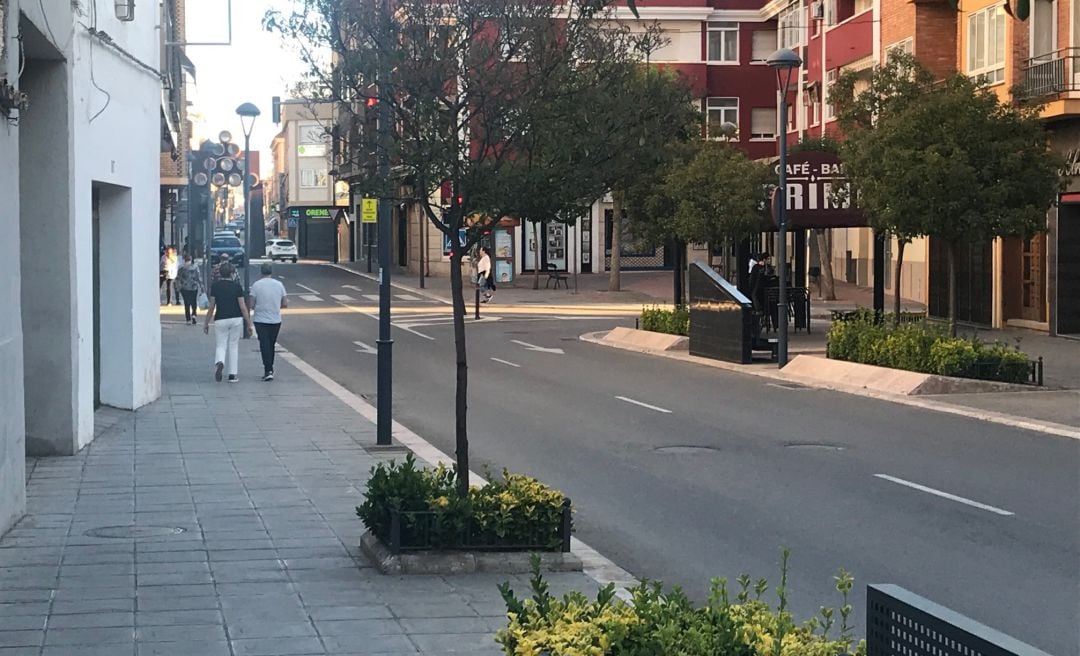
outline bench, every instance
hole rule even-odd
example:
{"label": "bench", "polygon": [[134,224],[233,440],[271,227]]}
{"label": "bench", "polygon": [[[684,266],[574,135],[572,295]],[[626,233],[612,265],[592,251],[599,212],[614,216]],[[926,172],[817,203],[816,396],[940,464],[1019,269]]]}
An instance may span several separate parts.
{"label": "bench", "polygon": [[564,289],[568,289],[568,275],[564,272],[559,272],[553,264],[547,264],[544,269],[548,274],[548,278],[544,288],[549,288],[553,280],[555,284],[555,289],[559,288],[560,283],[562,284]]}

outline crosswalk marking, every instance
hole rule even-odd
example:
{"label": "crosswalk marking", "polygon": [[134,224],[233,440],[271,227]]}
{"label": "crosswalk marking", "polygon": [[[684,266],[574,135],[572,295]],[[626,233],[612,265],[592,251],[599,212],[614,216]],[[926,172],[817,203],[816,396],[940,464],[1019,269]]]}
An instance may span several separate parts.
{"label": "crosswalk marking", "polygon": [[378,302],[380,298],[378,294],[363,294],[362,297],[370,301]]}
{"label": "crosswalk marking", "polygon": [[344,294],[331,294],[331,297],[338,301],[345,302],[351,302],[355,300],[352,296]]}
{"label": "crosswalk marking", "polygon": [[408,294],[395,294],[395,298],[404,301],[418,301],[423,300],[419,297],[414,295]]}
{"label": "crosswalk marking", "polygon": [[298,297],[304,301],[313,302],[321,302],[322,298],[315,294],[299,294]]}

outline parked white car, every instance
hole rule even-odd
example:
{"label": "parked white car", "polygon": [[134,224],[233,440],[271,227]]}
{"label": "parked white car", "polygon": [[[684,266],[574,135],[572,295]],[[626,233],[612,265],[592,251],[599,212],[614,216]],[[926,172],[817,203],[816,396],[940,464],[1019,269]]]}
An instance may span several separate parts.
{"label": "parked white car", "polygon": [[266,257],[273,261],[280,260],[290,260],[296,264],[298,257],[298,253],[296,244],[290,240],[286,239],[271,239],[266,242]]}

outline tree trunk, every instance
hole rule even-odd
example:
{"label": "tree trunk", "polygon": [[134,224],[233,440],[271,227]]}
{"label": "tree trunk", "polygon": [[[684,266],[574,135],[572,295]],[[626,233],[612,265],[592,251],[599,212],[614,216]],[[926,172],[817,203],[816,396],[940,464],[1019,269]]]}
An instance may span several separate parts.
{"label": "tree trunk", "polygon": [[714,269],[714,264],[713,243],[709,241],[706,245],[708,250],[707,251],[707,265],[710,269]]}
{"label": "tree trunk", "polygon": [[615,292],[621,290],[621,257],[622,215],[623,197],[621,191],[612,191],[613,200],[611,253],[608,291]]}
{"label": "tree trunk", "polygon": [[903,257],[907,241],[900,239],[898,242],[897,257],[895,267],[894,283],[893,316],[893,326],[898,327],[901,313],[901,281]]}
{"label": "tree trunk", "polygon": [[675,239],[673,245],[673,265],[673,293],[674,305],[678,306],[682,304],[683,296],[683,257],[684,253],[683,246],[680,240]]}
{"label": "tree trunk", "polygon": [[820,270],[819,283],[819,289],[822,300],[831,301],[836,300],[835,289],[835,283],[832,266],[831,248],[824,229],[816,229],[815,233],[818,245],[819,266]]}
{"label": "tree trunk", "polygon": [[957,331],[957,295],[956,272],[956,244],[954,240],[948,241],[948,329],[950,337],[956,337]]}
{"label": "tree trunk", "polygon": [[538,291],[539,285],[539,279],[541,263],[541,250],[539,224],[538,222],[533,222],[534,248],[534,256],[533,289]]}
{"label": "tree trunk", "polygon": [[459,245],[451,251],[450,271],[453,313],[453,322],[456,356],[455,436],[458,492],[463,496],[467,494],[469,489],[469,451],[467,431],[467,395],[468,381],[465,324],[465,302],[463,296],[462,250]]}

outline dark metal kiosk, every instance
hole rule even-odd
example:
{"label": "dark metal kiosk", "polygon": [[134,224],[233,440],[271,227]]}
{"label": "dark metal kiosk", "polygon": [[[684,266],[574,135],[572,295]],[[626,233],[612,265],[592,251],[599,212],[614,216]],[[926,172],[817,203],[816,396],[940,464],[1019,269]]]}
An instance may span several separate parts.
{"label": "dark metal kiosk", "polygon": [[761,336],[761,325],[754,313],[752,302],[733,285],[701,261],[692,263],[689,269],[689,301],[690,316],[689,353],[693,355],[744,364],[752,362],[754,351],[768,350],[774,358],[776,339],[766,339]]}

